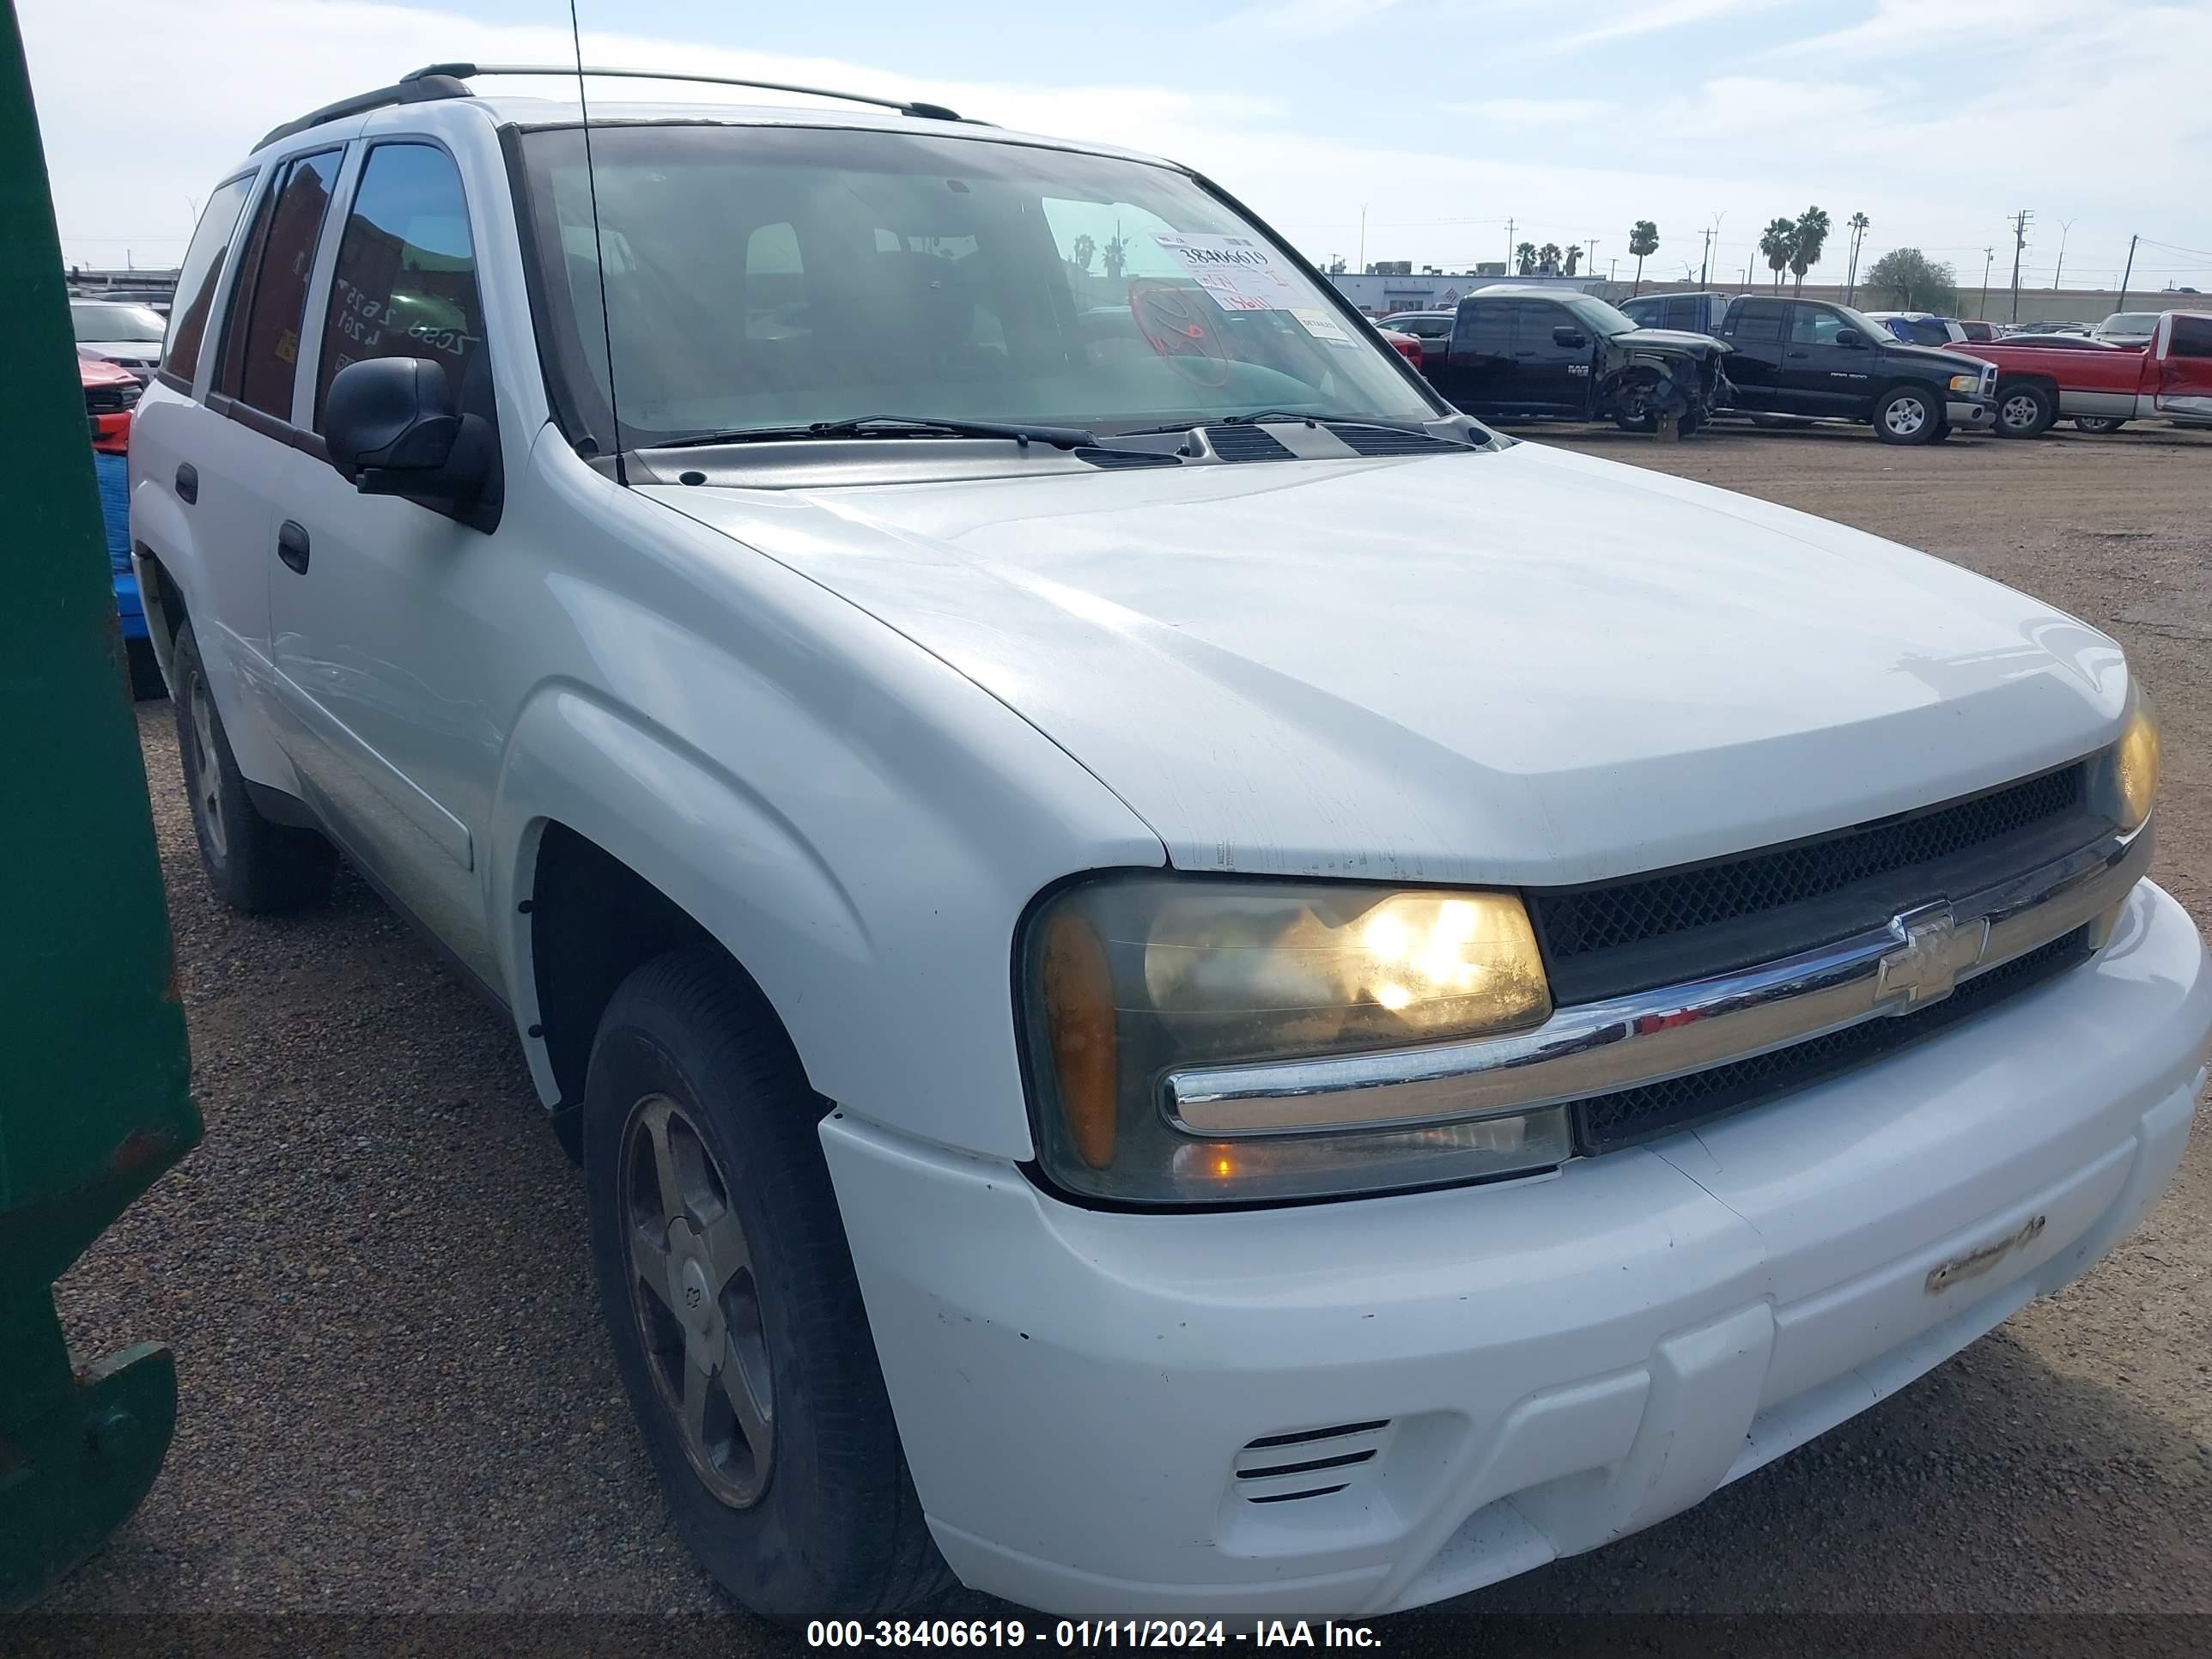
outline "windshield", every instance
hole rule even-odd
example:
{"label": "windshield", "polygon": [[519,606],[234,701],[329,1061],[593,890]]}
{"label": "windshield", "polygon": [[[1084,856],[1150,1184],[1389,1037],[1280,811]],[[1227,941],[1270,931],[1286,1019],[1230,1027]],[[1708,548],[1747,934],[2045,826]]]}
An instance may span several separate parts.
{"label": "windshield", "polygon": [[72,302],[71,308],[75,340],[79,343],[124,342],[157,343],[163,340],[166,326],[163,318],[149,307],[142,305],[109,302]]}
{"label": "windshield", "polygon": [[1571,313],[1598,333],[1608,336],[1633,330],[1644,325],[1609,303],[1587,294],[1559,296]]}
{"label": "windshield", "polygon": [[[621,447],[876,415],[1073,425],[1102,434],[1275,410],[1417,422],[1443,416],[1373,332],[1296,266],[1270,237],[1182,173],[1153,165],[1005,142],[863,130],[641,125],[592,129]],[[526,134],[524,153],[556,388],[568,434],[610,448],[606,351],[581,132],[562,128]]]}
{"label": "windshield", "polygon": [[2115,313],[2107,317],[2099,327],[2104,332],[2148,335],[2154,331],[2158,313]]}

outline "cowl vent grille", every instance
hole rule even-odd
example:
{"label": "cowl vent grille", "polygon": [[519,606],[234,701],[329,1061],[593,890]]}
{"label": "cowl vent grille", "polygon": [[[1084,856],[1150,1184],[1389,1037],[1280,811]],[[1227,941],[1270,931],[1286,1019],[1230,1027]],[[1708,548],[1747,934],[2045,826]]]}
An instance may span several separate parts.
{"label": "cowl vent grille", "polygon": [[1330,425],[1328,432],[1363,457],[1388,457],[1434,453],[1451,449],[1465,449],[1467,446],[1448,442],[1426,434],[1351,425]]}
{"label": "cowl vent grille", "polygon": [[1209,446],[1220,460],[1227,462],[1295,459],[1293,452],[1261,428],[1251,426],[1211,426],[1204,429]]}

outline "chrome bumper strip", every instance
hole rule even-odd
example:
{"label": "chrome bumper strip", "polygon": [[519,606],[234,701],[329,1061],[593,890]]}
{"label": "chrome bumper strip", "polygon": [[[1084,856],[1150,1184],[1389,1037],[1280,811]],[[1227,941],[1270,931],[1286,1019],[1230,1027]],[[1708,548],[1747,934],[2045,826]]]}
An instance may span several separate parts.
{"label": "chrome bumper strip", "polygon": [[1925,1008],[1963,981],[2064,936],[2115,907],[2148,869],[2153,842],[2148,824],[2131,836],[2111,836],[2033,871],[1955,900],[1933,903],[1893,917],[1888,925],[1780,960],[1696,981],[1560,1009],[1540,1027],[1517,1033],[1447,1045],[1344,1056],[1182,1070],[1165,1078],[1166,1107],[1180,1128],[1206,1137],[1327,1131],[1470,1119],[1551,1106],[1710,1069],[1880,1018]]}

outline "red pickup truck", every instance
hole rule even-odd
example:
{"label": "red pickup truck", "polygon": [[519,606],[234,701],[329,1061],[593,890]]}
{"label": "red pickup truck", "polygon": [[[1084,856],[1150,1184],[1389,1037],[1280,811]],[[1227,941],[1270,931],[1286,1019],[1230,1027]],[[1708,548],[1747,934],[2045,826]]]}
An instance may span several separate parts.
{"label": "red pickup truck", "polygon": [[2038,436],[2062,416],[2072,418],[2083,431],[2110,433],[2130,419],[2160,417],[2196,423],[2212,422],[2212,313],[2172,311],[2162,314],[2147,345],[2109,346],[2084,338],[2078,347],[2055,344],[2008,345],[2003,342],[1954,343],[1948,350],[1987,360],[1997,366],[1996,430],[2001,436]]}

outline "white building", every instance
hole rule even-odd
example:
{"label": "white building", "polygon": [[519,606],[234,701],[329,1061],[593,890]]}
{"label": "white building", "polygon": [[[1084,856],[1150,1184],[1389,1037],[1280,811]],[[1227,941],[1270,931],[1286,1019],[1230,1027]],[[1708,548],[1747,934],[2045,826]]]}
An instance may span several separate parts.
{"label": "white building", "polygon": [[1331,275],[1330,279],[1355,307],[1368,315],[1379,317],[1405,311],[1451,309],[1462,298],[1483,287],[1501,284],[1527,287],[1548,287],[1578,292],[1601,291],[1608,286],[1603,277],[1584,273],[1572,276],[1480,273],[1387,275],[1347,272]]}

